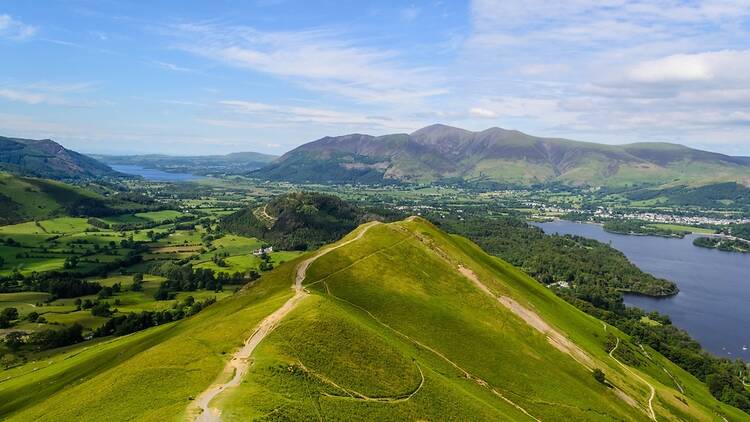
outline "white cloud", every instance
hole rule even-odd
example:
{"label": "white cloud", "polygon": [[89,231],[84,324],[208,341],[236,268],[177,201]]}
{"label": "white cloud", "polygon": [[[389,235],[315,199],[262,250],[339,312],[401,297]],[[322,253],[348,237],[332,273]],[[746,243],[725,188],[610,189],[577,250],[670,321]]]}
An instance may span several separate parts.
{"label": "white cloud", "polygon": [[35,35],[37,29],[34,27],[14,19],[10,15],[4,14],[0,14],[0,38],[4,38],[19,41],[28,39]]}
{"label": "white cloud", "polygon": [[474,0],[471,4],[471,30],[462,49],[467,76],[462,79],[470,117],[491,118],[519,126],[529,132],[600,141],[668,140],[696,145],[719,145],[727,139],[745,143],[745,154],[749,154],[750,125],[747,119],[750,90],[750,34],[746,23],[750,20],[750,0],[664,0],[656,2],[641,0],[574,0],[559,2],[540,0]]}
{"label": "white cloud", "polygon": [[692,54],[679,54],[642,62],[635,65],[629,70],[628,75],[630,79],[637,82],[656,83],[670,83],[710,81],[719,83],[723,82],[750,81],[750,50],[738,51],[732,50]]}
{"label": "white cloud", "polygon": [[159,67],[169,70],[177,72],[192,72],[195,70],[193,69],[176,65],[171,63],[159,61],[154,61],[153,64]]}
{"label": "white cloud", "polygon": [[397,51],[366,46],[341,33],[324,29],[278,32],[265,32],[246,27],[225,27],[206,25],[185,24],[173,27],[172,35],[182,38],[177,47],[200,56],[239,67],[288,79],[308,89],[334,94],[364,102],[385,103],[401,103],[405,101],[415,101],[445,93],[446,89],[441,84],[441,79],[432,70],[416,66],[406,66],[400,63]]}
{"label": "white cloud", "polygon": [[485,108],[478,107],[474,107],[470,109],[469,113],[473,116],[483,118],[492,118],[497,117],[497,113],[491,110],[489,110]]}

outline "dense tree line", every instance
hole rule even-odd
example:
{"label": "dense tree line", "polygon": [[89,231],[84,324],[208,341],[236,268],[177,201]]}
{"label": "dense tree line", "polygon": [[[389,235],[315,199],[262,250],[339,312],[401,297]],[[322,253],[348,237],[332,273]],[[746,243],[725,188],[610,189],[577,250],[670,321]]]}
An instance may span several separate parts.
{"label": "dense tree line", "polygon": [[32,333],[28,335],[19,331],[14,331],[7,334],[3,341],[8,348],[14,351],[18,350],[24,346],[28,346],[35,350],[44,350],[71,345],[83,341],[83,328],[79,323],[56,329],[48,329]]}
{"label": "dense tree line", "polygon": [[[521,268],[540,282],[548,285],[561,281],[567,282],[566,286],[556,285],[551,287],[559,296],[580,309],[615,326],[632,337],[635,342],[648,345],[684,369],[705,382],[711,392],[717,399],[750,413],[750,392],[744,386],[741,378],[748,372],[747,364],[740,360],[733,361],[716,357],[703,350],[698,342],[691,338],[688,333],[672,325],[668,317],[653,312],[648,314],[637,308],[626,307],[623,302],[622,290],[657,296],[677,293],[674,284],[645,273],[629,262],[623,254],[609,246],[596,241],[575,236],[545,235],[541,230],[513,217],[492,218],[477,215],[456,219],[432,219],[443,228],[469,238],[490,252]],[[647,324],[641,321],[645,315],[660,324]]]}
{"label": "dense tree line", "polygon": [[169,266],[160,274],[168,279],[162,282],[154,296],[158,300],[167,300],[173,298],[177,291],[194,291],[200,289],[204,289],[218,291],[222,290],[224,285],[240,285],[258,278],[261,276],[255,271],[249,271],[247,277],[238,271],[231,275],[225,272],[216,273],[212,270],[208,269],[193,268],[190,264],[182,266]]}
{"label": "dense tree line", "polygon": [[98,337],[111,335],[120,336],[143,330],[152,327],[181,319],[195,314],[211,304],[215,303],[215,298],[210,298],[199,302],[194,300],[193,296],[188,296],[183,302],[175,304],[172,309],[157,311],[143,311],[139,313],[130,313],[126,315],[114,317],[108,320],[105,324],[94,331],[94,337]]}
{"label": "dense tree line", "polygon": [[0,279],[0,292],[37,291],[46,292],[52,294],[53,298],[69,298],[98,293],[101,287],[98,283],[86,281],[78,274],[63,272],[49,272],[40,274],[36,273],[26,277],[23,276],[19,273]]}
{"label": "dense tree line", "polygon": [[746,223],[742,224],[734,224],[729,226],[728,230],[728,234],[740,238],[750,241],[750,223]]}

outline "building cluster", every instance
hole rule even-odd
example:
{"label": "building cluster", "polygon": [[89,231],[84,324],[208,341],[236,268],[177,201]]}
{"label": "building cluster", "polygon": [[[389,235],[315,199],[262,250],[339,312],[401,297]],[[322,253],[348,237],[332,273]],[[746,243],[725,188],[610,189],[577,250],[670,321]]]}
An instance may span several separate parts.
{"label": "building cluster", "polygon": [[260,248],[253,251],[253,255],[256,256],[260,256],[269,254],[273,252],[273,248],[274,247],[270,246],[265,248]]}

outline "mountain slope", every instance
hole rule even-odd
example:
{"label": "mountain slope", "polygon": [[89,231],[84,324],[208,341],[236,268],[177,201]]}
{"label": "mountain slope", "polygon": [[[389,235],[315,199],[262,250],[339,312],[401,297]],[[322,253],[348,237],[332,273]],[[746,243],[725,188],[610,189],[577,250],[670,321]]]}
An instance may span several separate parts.
{"label": "mountain slope", "polygon": [[119,174],[104,164],[92,158],[67,149],[55,142],[47,139],[40,140],[0,137],[0,170],[28,176],[57,179],[68,179],[97,178],[105,176],[114,176]]}
{"label": "mountain slope", "polygon": [[655,143],[640,143],[624,145],[607,145],[552,138],[535,137],[518,131],[495,128],[474,132],[443,125],[432,125],[409,134],[396,134],[376,137],[358,134],[323,138],[296,148],[269,165],[250,174],[265,179],[297,182],[384,183],[467,182],[471,183],[528,184],[554,181],[580,185],[594,185],[661,184],[669,182],[700,183],[728,181],[750,184],[750,164],[744,158],[697,150],[675,144]]}
{"label": "mountain slope", "polygon": [[[85,420],[164,420],[193,419],[200,392],[233,379],[233,374],[222,372],[236,351],[270,315],[277,313],[295,294],[301,297],[261,340],[251,355],[252,364],[238,385],[226,389],[210,402],[224,421],[256,419],[299,420],[607,420],[721,420],[741,420],[746,415],[713,399],[704,385],[648,348],[643,351],[621,332],[577,310],[505,262],[487,255],[468,240],[443,233],[422,219],[411,219],[402,222],[361,227],[341,241],[337,249],[326,249],[283,264],[247,288],[190,318],[99,344],[88,345],[45,360],[45,364],[31,363],[9,370],[0,386],[0,417],[12,421]],[[603,369],[609,385],[599,384],[590,373],[591,366]],[[298,279],[306,289],[289,289]]]}

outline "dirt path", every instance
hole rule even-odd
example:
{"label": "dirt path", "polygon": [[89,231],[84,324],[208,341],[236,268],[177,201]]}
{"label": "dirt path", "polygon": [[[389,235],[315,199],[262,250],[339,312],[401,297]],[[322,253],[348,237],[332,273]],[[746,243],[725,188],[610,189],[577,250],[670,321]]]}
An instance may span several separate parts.
{"label": "dirt path", "polygon": [[348,399],[362,401],[368,401],[384,403],[398,403],[410,400],[415,395],[419,392],[424,385],[425,377],[420,365],[416,364],[418,370],[421,378],[419,385],[413,390],[411,392],[396,396],[390,397],[371,397],[357,391],[343,387],[326,377],[307,368],[302,362],[298,361],[298,364],[303,371],[325,383],[330,385],[346,394],[345,396],[337,395],[326,393],[320,393],[327,397],[341,399]]}
{"label": "dirt path", "polygon": [[651,392],[648,402],[648,413],[650,418],[655,421],[657,420],[653,407],[652,403],[655,396],[655,387],[613,356],[613,354],[619,345],[620,339],[616,336],[616,344],[609,353],[609,356],[614,360],[627,371],[632,375],[638,379],[649,387]]}
{"label": "dirt path", "polygon": [[209,406],[210,402],[222,392],[229,388],[239,385],[242,379],[249,369],[251,354],[261,341],[278,325],[280,321],[302,301],[308,294],[307,290],[302,286],[308,268],[315,260],[330,252],[360,239],[370,228],[379,223],[373,222],[365,225],[355,237],[339,244],[325,248],[300,263],[297,269],[293,286],[294,295],[279,308],[260,322],[257,328],[245,342],[243,347],[235,353],[224,369],[222,374],[233,374],[232,378],[227,382],[215,384],[211,386],[197,397],[193,405],[201,412],[195,417],[189,416],[189,419],[201,422],[219,422],[221,410]]}
{"label": "dirt path", "polygon": [[261,212],[266,219],[272,224],[275,223],[276,219],[268,214],[267,211],[267,204],[262,207]]}
{"label": "dirt path", "polygon": [[443,354],[437,350],[417,340],[394,328],[382,321],[368,310],[347,300],[330,294],[331,297],[348,304],[362,311],[371,317],[377,323],[418,346],[434,354],[452,366],[464,375],[465,378],[473,381],[479,385],[490,390],[495,395],[521,412],[536,422],[541,422],[541,420],[532,415],[525,409],[505,396],[499,391],[491,386],[484,380],[470,373]]}
{"label": "dirt path", "polygon": [[[458,269],[460,273],[475,283],[478,288],[487,294],[495,298],[508,309],[532,327],[546,336],[549,343],[554,347],[567,354],[580,364],[589,370],[593,370],[594,366],[593,360],[587,353],[561,333],[552,327],[532,310],[525,307],[510,297],[495,295],[485,284],[481,282],[473,271],[459,264]],[[613,359],[630,373],[644,383],[648,385],[651,390],[651,395],[649,399],[647,413],[652,420],[656,421],[655,413],[653,409],[652,402],[655,395],[655,390],[653,386],[612,356],[619,343],[618,337],[617,344],[609,354]],[[626,402],[637,408],[637,402],[623,391],[615,388],[616,394]],[[605,333],[607,329],[606,323],[602,323]]]}
{"label": "dirt path", "polygon": [[559,331],[553,328],[536,313],[513,299],[507,296],[496,295],[483,283],[479,279],[473,271],[463,266],[459,265],[458,269],[460,273],[473,282],[481,290],[488,295],[494,298],[509,310],[516,315],[533,328],[545,335],[549,343],[554,347],[570,356],[583,366],[590,370],[594,367],[593,361],[589,355]]}

